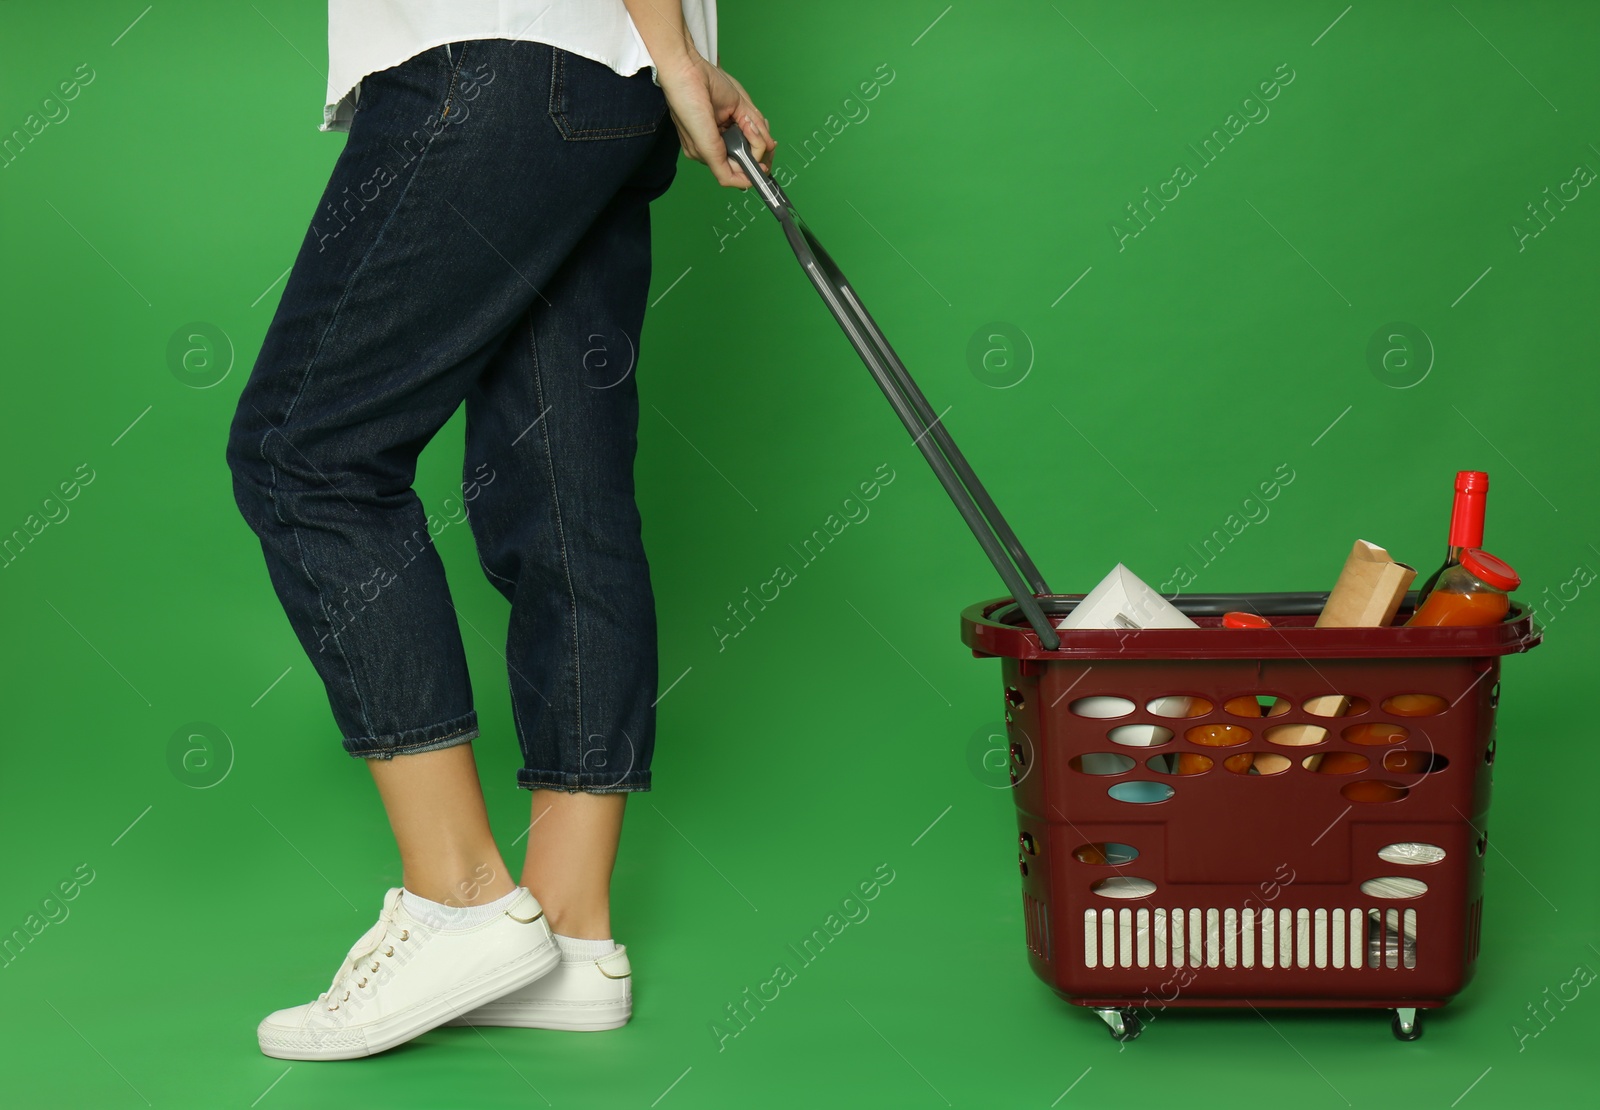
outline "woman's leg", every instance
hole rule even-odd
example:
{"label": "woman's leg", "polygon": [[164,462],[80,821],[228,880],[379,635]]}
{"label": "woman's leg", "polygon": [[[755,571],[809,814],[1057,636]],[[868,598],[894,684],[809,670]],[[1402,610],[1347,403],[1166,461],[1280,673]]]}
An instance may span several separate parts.
{"label": "woman's leg", "polygon": [[495,901],[516,887],[492,836],[470,743],[434,751],[369,762],[401,854],[404,890],[445,905],[470,906]]}
{"label": "woman's leg", "polygon": [[610,917],[610,883],[620,837],[627,792],[595,793],[537,789],[532,792],[532,822],[521,883],[539,899],[555,932],[567,937],[601,939],[612,937]]}

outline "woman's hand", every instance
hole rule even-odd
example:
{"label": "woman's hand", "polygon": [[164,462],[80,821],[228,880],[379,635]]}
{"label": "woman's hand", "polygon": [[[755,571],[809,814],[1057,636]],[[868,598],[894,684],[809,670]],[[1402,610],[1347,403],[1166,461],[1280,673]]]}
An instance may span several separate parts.
{"label": "woman's hand", "polygon": [[775,145],[766,120],[737,81],[714,64],[692,51],[657,69],[657,78],[664,92],[685,155],[708,166],[719,184],[745,189],[753,185],[738,164],[729,161],[720,132],[736,119],[760,168],[770,176]]}

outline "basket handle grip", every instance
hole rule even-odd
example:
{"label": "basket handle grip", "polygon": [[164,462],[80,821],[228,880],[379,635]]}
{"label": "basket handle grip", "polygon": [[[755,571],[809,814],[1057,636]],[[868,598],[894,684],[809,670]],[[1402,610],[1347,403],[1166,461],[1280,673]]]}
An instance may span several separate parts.
{"label": "basket handle grip", "polygon": [[773,177],[764,172],[757,162],[746,138],[738,124],[736,121],[723,130],[722,136],[728,159],[737,166],[754,185],[764,202],[775,212],[788,207],[788,200]]}

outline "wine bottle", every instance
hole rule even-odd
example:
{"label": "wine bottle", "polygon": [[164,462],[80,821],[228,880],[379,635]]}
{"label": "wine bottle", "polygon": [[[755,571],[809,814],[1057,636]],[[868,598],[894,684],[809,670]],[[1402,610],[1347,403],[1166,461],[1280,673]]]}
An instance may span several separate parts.
{"label": "wine bottle", "polygon": [[1447,552],[1444,562],[1419,587],[1414,611],[1419,609],[1437,584],[1442,573],[1448,568],[1459,564],[1465,550],[1481,547],[1483,540],[1484,522],[1489,479],[1488,473],[1475,471],[1459,471],[1456,476],[1454,500],[1450,522]]}

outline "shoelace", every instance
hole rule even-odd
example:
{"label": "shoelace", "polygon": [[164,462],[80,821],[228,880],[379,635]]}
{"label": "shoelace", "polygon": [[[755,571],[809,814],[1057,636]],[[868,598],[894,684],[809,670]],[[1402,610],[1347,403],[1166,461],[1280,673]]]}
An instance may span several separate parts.
{"label": "shoelace", "polygon": [[[343,995],[325,1008],[330,1012],[335,1011],[351,997],[351,991],[365,988],[369,981],[368,973],[377,973],[382,967],[381,960],[395,956],[395,947],[389,940],[390,934],[396,927],[393,908],[385,907],[378,920],[350,949],[328,989],[319,995],[317,1002],[326,1004],[359,969],[365,971],[359,981],[344,990]],[[410,929],[399,928],[393,940],[402,943],[410,940]],[[365,966],[369,958],[373,959],[370,966]]]}

